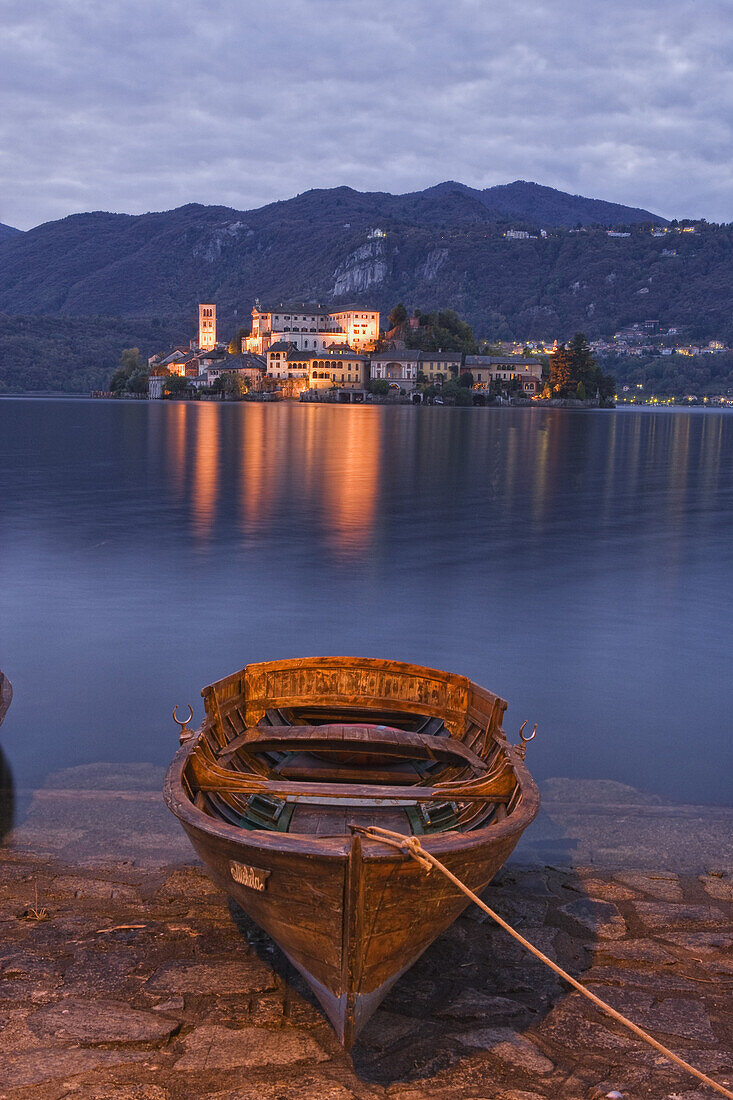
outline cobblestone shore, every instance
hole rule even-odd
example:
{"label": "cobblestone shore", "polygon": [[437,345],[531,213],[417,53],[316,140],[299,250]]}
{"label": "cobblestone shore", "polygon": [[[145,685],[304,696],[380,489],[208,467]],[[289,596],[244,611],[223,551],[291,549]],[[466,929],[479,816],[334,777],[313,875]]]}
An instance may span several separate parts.
{"label": "cobblestone shore", "polygon": [[[213,887],[150,790],[128,793],[64,789],[63,781],[55,791],[39,794],[0,857],[0,1100],[83,1098],[87,1100],[365,1100],[378,1097],[393,1100],[599,1100],[603,1097],[698,1100],[713,1094],[593,1008],[472,906],[395,986],[350,1054],[344,1053],[305,985],[273,944]],[[488,903],[559,964],[686,1059],[730,1088],[733,1080],[733,878],[727,869],[710,865],[705,872],[509,864],[485,894]]]}

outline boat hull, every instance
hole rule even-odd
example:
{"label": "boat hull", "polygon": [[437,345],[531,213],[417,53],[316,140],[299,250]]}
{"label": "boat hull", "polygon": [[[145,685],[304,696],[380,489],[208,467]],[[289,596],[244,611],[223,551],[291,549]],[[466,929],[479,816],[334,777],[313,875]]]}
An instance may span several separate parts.
{"label": "boat hull", "polygon": [[[344,1046],[349,1048],[391,987],[469,904],[464,894],[436,870],[428,874],[414,860],[374,841],[363,842],[357,837],[326,853],[314,851],[305,837],[299,851],[296,837],[279,838],[277,846],[267,837],[215,823],[204,829],[186,819],[187,800],[178,800],[169,786],[165,796],[173,812],[183,811],[182,825],[213,881],[243,909],[277,944],[310,986]],[[422,838],[424,846],[435,853],[451,872],[477,894],[483,891],[514,849],[523,829],[509,828],[509,820],[494,827],[498,835],[466,845],[471,835],[456,837],[456,848],[446,847],[446,837]],[[251,886],[236,880],[241,868],[248,868]],[[282,850],[285,840],[291,841],[288,850]]]}
{"label": "boat hull", "polygon": [[[429,873],[405,853],[349,830],[348,811],[336,836],[327,827],[324,833],[241,827],[216,814],[216,803],[207,802],[206,791],[238,782],[250,772],[211,769],[234,742],[248,745],[249,731],[274,714],[276,727],[285,708],[301,708],[293,720],[387,723],[412,715],[443,723],[443,737],[455,739],[489,768],[510,769],[512,790],[485,823],[462,830],[456,827],[420,835],[420,843],[476,894],[483,891],[510,854],[539,809],[539,795],[519,751],[508,745],[500,723],[507,703],[464,677],[408,664],[369,658],[330,657],[297,659],[250,666],[203,690],[207,716],[200,730],[185,741],[169,768],[164,794],[168,806],[179,819],[212,879],[275,941],[312,988],[341,1041],[348,1049],[394,983],[467,906],[466,896],[435,868]],[[365,803],[373,806],[378,825],[380,798],[368,793],[376,788],[361,787],[352,801],[363,821]]]}

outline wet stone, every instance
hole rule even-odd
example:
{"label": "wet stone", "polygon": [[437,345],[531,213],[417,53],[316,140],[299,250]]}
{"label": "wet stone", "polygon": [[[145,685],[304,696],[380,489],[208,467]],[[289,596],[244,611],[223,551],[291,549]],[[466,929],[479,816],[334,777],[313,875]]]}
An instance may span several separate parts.
{"label": "wet stone", "polygon": [[30,1017],[29,1026],[40,1037],[52,1036],[92,1045],[99,1044],[134,1043],[156,1044],[168,1039],[178,1026],[178,1022],[161,1014],[135,1009],[126,1004],[113,1001],[67,998],[41,1008]]}
{"label": "wet stone", "polygon": [[198,1071],[245,1067],[280,1066],[307,1061],[319,1063],[327,1060],[328,1056],[314,1039],[306,1033],[296,1030],[269,1031],[263,1028],[249,1027],[235,1029],[212,1025],[204,1025],[197,1028],[184,1039],[185,1052],[176,1062],[175,1069],[179,1071]]}
{"label": "wet stone", "polygon": [[654,902],[633,902],[633,906],[640,919],[647,927],[665,932],[671,929],[689,930],[690,925],[697,925],[706,928],[725,928],[729,923],[723,911],[717,908],[698,905],[679,905]]}
{"label": "wet stone", "polygon": [[588,898],[580,898],[560,908],[560,912],[568,917],[586,931],[601,939],[615,940],[623,938],[626,934],[626,924],[616,905],[611,902],[599,901]]}
{"label": "wet stone", "polygon": [[554,1066],[552,1062],[542,1054],[534,1044],[509,1028],[484,1028],[470,1031],[456,1036],[456,1040],[463,1046],[472,1049],[485,1051],[504,1064],[512,1068],[522,1070],[527,1073],[543,1076],[552,1073]]}
{"label": "wet stone", "polygon": [[148,990],[182,994],[243,994],[261,992],[274,989],[276,984],[274,972],[254,955],[242,960],[234,960],[230,958],[213,958],[205,961],[187,962],[169,962],[160,967],[146,984]]}

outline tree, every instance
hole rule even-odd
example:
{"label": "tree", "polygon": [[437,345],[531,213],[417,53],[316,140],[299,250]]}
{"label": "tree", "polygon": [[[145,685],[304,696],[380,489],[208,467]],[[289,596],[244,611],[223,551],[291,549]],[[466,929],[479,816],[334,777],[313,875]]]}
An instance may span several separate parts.
{"label": "tree", "polygon": [[570,341],[567,349],[571,360],[573,378],[579,383],[587,384],[592,378],[593,372],[596,365],[586,337],[583,333],[577,332]]}
{"label": "tree", "polygon": [[550,357],[550,372],[549,385],[556,396],[565,397],[574,380],[573,375],[573,363],[571,355],[565,345],[559,345]]}
{"label": "tree", "polygon": [[225,372],[220,376],[222,393],[227,397],[234,398],[241,397],[247,390],[246,382],[239,372]]}
{"label": "tree", "polygon": [[145,374],[145,389],[147,389],[147,377],[146,364],[140,354],[139,348],[135,347],[124,348],[120,357],[120,365],[112,376],[110,383],[110,390],[115,393],[130,392],[142,392],[138,390],[130,390],[130,382],[134,375]]}
{"label": "tree", "polygon": [[229,354],[238,355],[242,353],[242,343],[244,338],[250,335],[250,330],[245,327],[239,327],[237,331],[230,341],[228,347]]}
{"label": "tree", "polygon": [[404,304],[400,302],[391,310],[388,316],[389,328],[392,329],[396,328],[404,323],[407,318],[407,312]]}
{"label": "tree", "polygon": [[577,385],[576,391],[576,395],[579,400],[586,401],[586,389],[584,384],[581,380]]}
{"label": "tree", "polygon": [[388,381],[385,379],[376,378],[374,379],[369,379],[367,383],[367,390],[373,394],[384,396],[388,394],[390,389]]}
{"label": "tree", "polygon": [[164,393],[169,396],[174,397],[187,395],[189,388],[189,384],[187,379],[183,376],[177,374],[168,376],[164,383]]}
{"label": "tree", "polygon": [[470,389],[474,386],[474,377],[471,371],[465,371],[461,373],[459,380],[458,386]]}

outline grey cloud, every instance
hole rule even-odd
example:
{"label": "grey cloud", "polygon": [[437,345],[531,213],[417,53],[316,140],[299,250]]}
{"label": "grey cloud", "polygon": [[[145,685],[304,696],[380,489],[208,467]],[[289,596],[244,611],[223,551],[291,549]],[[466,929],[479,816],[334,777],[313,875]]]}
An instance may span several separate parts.
{"label": "grey cloud", "polygon": [[274,0],[267,4],[244,1],[122,0],[110,6],[79,0],[8,0],[0,49],[0,83],[6,108],[0,123],[0,220],[24,227],[78,210],[105,209],[138,212],[196,201],[248,208],[311,188],[346,184],[362,190],[411,191],[451,177],[478,187],[520,178],[656,210],[665,215],[731,220],[733,86],[729,5],[724,1],[564,0]]}

